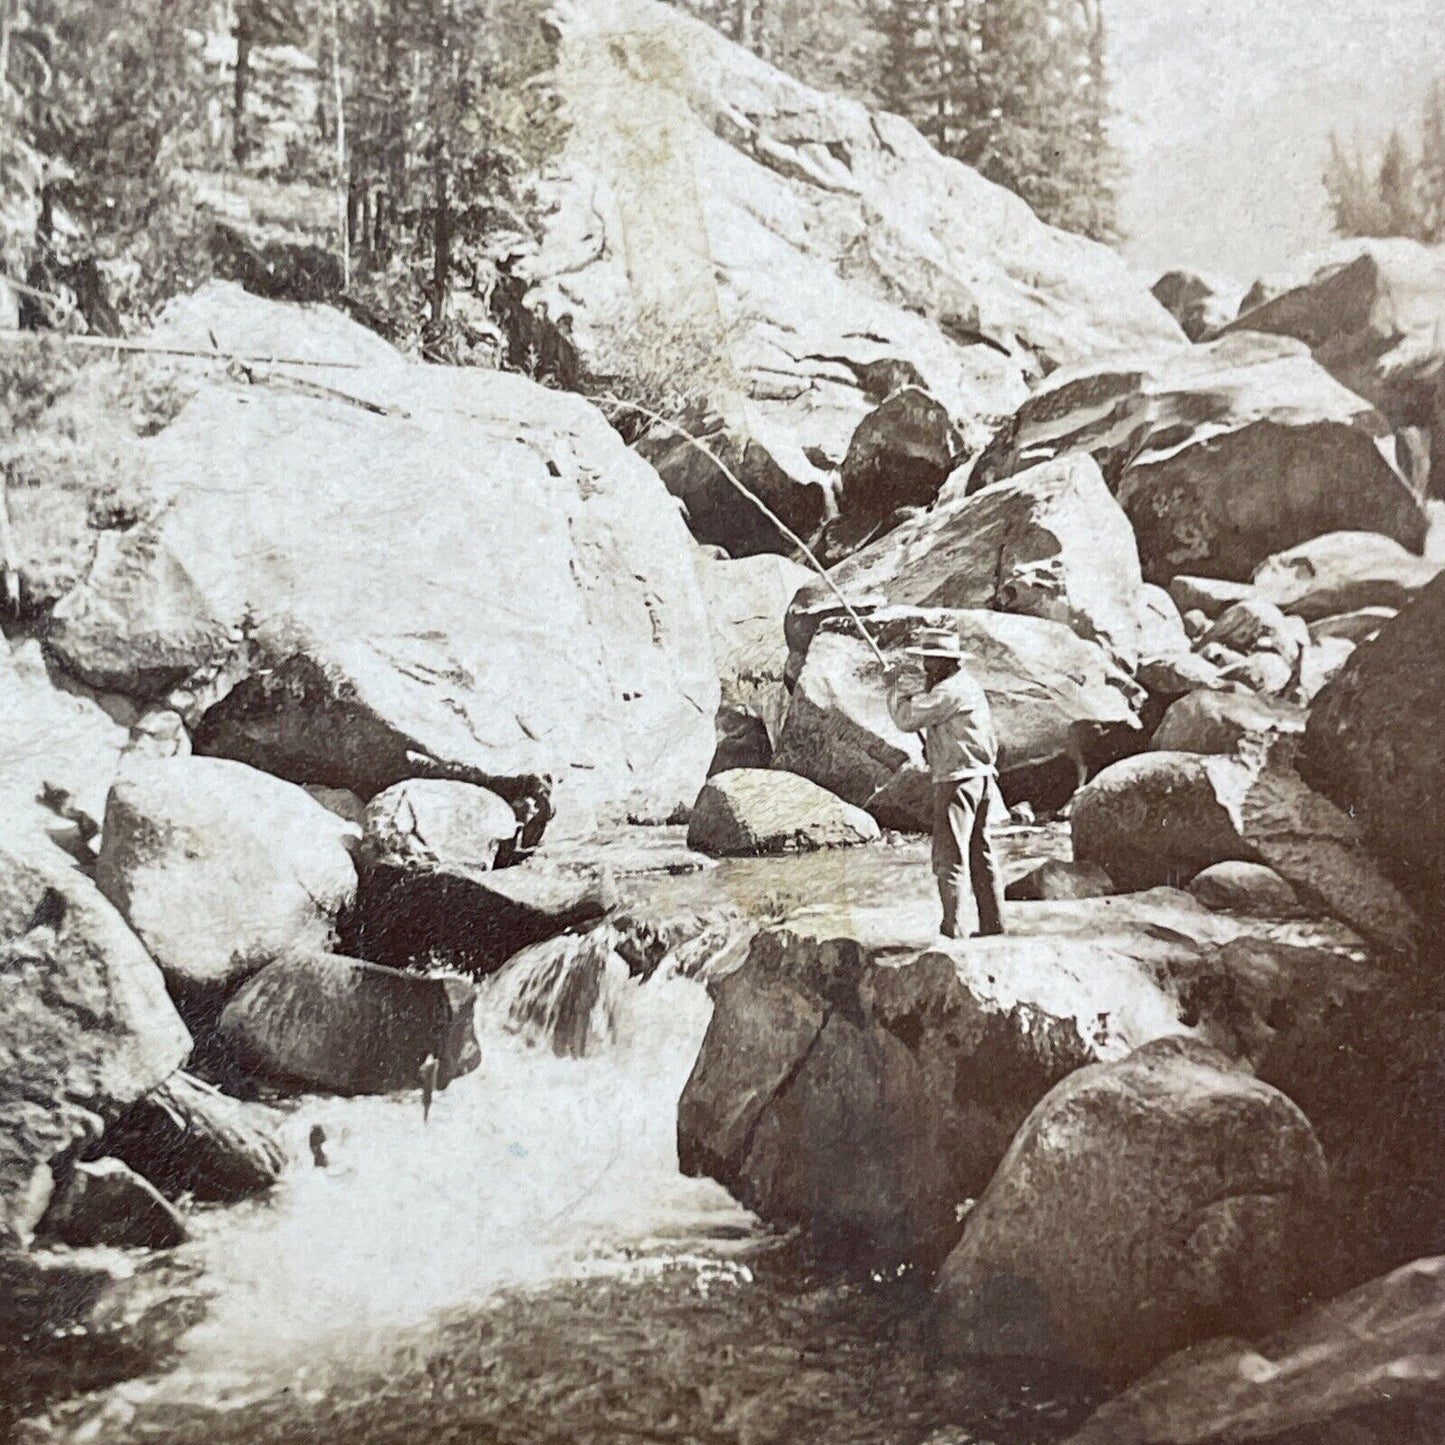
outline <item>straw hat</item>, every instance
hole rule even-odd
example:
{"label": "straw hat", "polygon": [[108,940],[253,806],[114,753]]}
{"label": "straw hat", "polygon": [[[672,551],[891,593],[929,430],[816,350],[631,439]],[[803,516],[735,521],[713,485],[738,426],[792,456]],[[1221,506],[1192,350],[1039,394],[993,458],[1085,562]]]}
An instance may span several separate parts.
{"label": "straw hat", "polygon": [[932,657],[962,660],[965,654],[960,638],[953,630],[944,628],[929,628],[921,631],[915,644],[905,649],[905,655],[923,658]]}

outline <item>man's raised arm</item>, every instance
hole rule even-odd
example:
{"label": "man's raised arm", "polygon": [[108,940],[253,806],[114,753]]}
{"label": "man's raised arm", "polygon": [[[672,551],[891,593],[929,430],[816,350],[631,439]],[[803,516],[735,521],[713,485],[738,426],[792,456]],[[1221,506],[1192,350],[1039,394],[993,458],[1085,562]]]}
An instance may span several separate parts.
{"label": "man's raised arm", "polygon": [[895,725],[903,731],[916,732],[945,720],[957,710],[957,700],[944,691],[913,691],[905,689],[905,674],[895,667],[886,674],[888,711]]}

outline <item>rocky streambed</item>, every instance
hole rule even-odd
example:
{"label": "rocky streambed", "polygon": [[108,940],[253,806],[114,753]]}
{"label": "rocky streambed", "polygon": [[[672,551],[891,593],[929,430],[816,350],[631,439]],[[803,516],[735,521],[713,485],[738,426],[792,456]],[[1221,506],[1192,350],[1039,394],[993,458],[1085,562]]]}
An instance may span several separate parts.
{"label": "rocky streambed", "polygon": [[[1098,1390],[1066,1368],[942,1359],[922,1322],[927,1274],[904,1263],[840,1270],[819,1251],[821,1215],[809,1216],[767,1227],[711,1180],[678,1171],[678,1106],[714,1013],[708,993],[743,978],[752,938],[792,927],[825,904],[836,933],[853,933],[905,958],[933,942],[925,844],[892,838],[862,848],[713,862],[687,850],[681,829],[628,829],[588,853],[609,866],[627,908],[673,938],[644,977],[618,968],[595,927],[534,947],[480,986],[476,1015],[482,1065],[437,1094],[424,1121],[420,1090],[373,1097],[303,1096],[288,1105],[279,1130],[290,1161],[273,1191],[249,1204],[192,1214],[192,1238],[142,1291],[163,1320],[135,1377],[77,1399],[33,1400],[15,1426],[19,1440],[294,1441],[343,1432],[358,1440],[447,1439],[776,1441],[811,1432],[832,1440],[1045,1442],[1063,1437],[1098,1401]],[[1161,890],[1135,897],[1011,903],[1010,922],[1023,944],[1056,959],[1061,940],[1115,962],[1108,979],[1047,978],[1049,963],[1011,985],[1063,1021],[1087,1018],[1091,986],[1138,1012],[1118,1030],[1171,1028],[1143,972],[1248,939],[1261,949],[1309,948],[1346,966],[1357,951],[1345,930],[1313,920],[1263,921],[1209,911],[1184,892]],[[1009,828],[1003,842],[1014,881],[1067,853],[1067,831],[1059,826]],[[817,1162],[842,1199],[856,1196],[844,1154]],[[1025,1079],[1011,1108],[1027,1110],[1039,1081]],[[1144,971],[1120,989],[1129,962]]]}

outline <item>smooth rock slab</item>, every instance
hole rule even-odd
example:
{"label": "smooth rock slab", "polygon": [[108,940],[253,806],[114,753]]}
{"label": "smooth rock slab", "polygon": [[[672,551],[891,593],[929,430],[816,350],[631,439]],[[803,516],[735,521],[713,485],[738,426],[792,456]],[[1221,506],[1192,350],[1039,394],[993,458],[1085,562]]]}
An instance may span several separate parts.
{"label": "smooth rock slab", "polygon": [[964,1236],[941,1268],[932,1315],[942,1349],[951,1355],[1028,1357],[1094,1372],[1116,1385],[1134,1379],[1176,1350],[1223,1332],[1253,1334],[1281,1325],[1309,1292],[1326,1221],[1328,1180],[1323,1154],[1306,1117],[1282,1093],[1233,1068],[1223,1056],[1192,1041],[1163,1038],[1118,1061],[1081,1070],[1054,1088],[1031,1113],[965,1225]]}
{"label": "smooth rock slab", "polygon": [[474,987],[465,980],[448,977],[425,977],[329,954],[296,954],[272,963],[241,989],[222,1012],[216,1032],[233,1065],[252,1077],[277,1085],[345,1094],[384,1093],[420,1087],[422,1065],[430,1057],[438,1060],[437,1087],[475,1069],[481,1060],[473,1029]]}
{"label": "smooth rock slab", "polygon": [[1151,1039],[1197,1030],[1238,1057],[1255,1050],[1268,1032],[1262,1020],[1294,986],[1291,970],[1226,951],[1243,930],[1177,893],[1163,890],[1138,897],[1008,906],[1009,937],[929,943],[906,910],[861,907],[807,912],[755,936],[745,963],[714,985],[714,1014],[677,1112],[679,1156],[684,1173],[711,1176],[767,1221],[804,1229],[815,1248],[844,1262],[937,1262],[961,1233],[961,1206],[982,1191],[1029,1110],[1051,1087],[1083,1064],[1120,1057]]}
{"label": "smooth rock slab", "polygon": [[693,808],[687,836],[688,846],[711,856],[743,856],[853,846],[874,841],[880,836],[879,826],[870,815],[805,778],[786,771],[740,769],[715,775],[705,786]]}
{"label": "smooth rock slab", "polygon": [[[297,782],[346,787],[365,799],[407,777],[444,777],[504,792],[551,776],[559,810],[663,818],[697,794],[713,751],[717,684],[687,528],[659,477],[585,399],[502,371],[412,364],[339,312],[252,300],[243,334],[253,343],[270,327],[282,356],[298,325],[352,340],[368,358],[339,385],[334,368],[296,369],[284,379],[244,383],[211,371],[183,411],[142,444],[153,503],[135,528],[99,533],[90,575],[55,608],[46,641],[73,674],[135,696],[156,697],[201,672],[241,664],[239,686],[209,709],[194,737],[197,752],[237,759]],[[178,301],[172,320],[203,336],[214,321],[222,335],[231,310],[208,289]]]}
{"label": "smooth rock slab", "polygon": [[[614,0],[568,8],[553,84],[572,122],[564,152],[538,181],[545,201],[539,247],[517,257],[497,295],[516,361],[533,351],[571,388],[591,378],[616,389],[682,385],[703,395],[707,422],[688,419],[751,489],[800,532],[822,522],[832,476],[861,420],[903,381],[928,388],[954,418],[974,424],[1007,411],[1026,395],[1025,375],[1129,345],[1184,344],[1173,321],[1109,249],[1042,224],[1019,198],[937,151],[904,119],[801,84],[680,9],[651,0]],[[785,546],[772,526],[740,500],[710,461],[662,427],[640,443],[687,509],[697,537],[738,555]]]}

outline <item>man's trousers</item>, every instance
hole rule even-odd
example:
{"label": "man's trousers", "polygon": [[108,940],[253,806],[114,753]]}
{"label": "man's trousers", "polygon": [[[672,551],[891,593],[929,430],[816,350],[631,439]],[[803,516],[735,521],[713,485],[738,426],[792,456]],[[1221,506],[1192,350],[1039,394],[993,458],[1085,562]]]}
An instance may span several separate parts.
{"label": "man's trousers", "polygon": [[934,784],[934,795],[932,863],[943,907],[943,935],[950,938],[969,937],[966,921],[959,916],[971,896],[977,912],[978,934],[1002,934],[1003,883],[991,836],[991,827],[1007,815],[994,776],[988,775]]}

